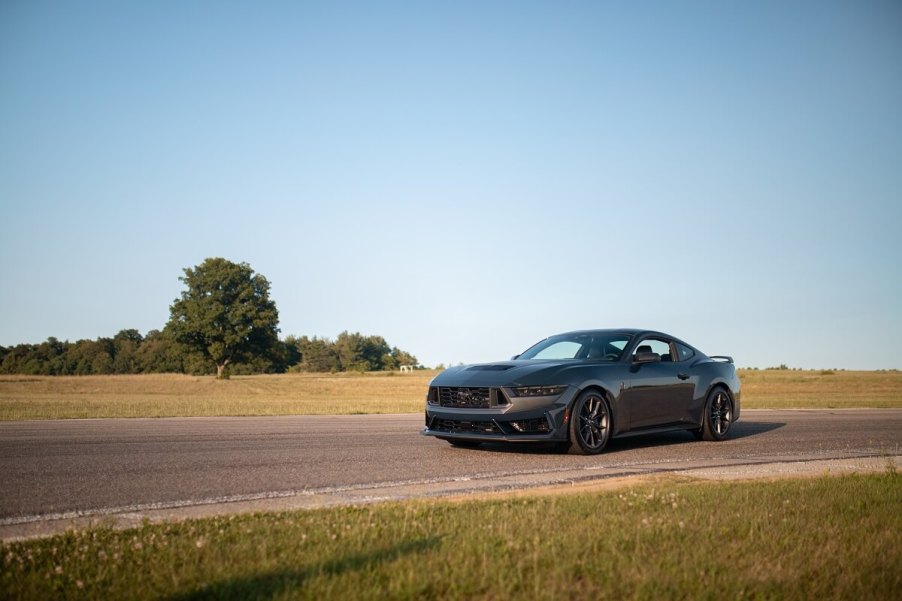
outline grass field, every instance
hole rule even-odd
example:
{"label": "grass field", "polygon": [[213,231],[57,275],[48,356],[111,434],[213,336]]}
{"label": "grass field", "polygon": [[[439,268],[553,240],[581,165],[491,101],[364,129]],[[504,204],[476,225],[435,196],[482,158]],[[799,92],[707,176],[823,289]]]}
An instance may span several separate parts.
{"label": "grass field", "polygon": [[[427,383],[437,372],[420,371],[412,373],[296,374],[233,377],[227,381],[218,381],[211,377],[165,375],[52,377],[0,376],[0,420],[72,418],[316,414],[402,413],[422,411]],[[902,372],[836,372],[769,370],[759,371],[741,370],[744,408],[793,408],[902,407]]]}
{"label": "grass field", "polygon": [[437,501],[237,516],[146,526],[128,531],[97,529],[72,532],[47,539],[1,545],[0,599],[324,599],[682,599],[779,598],[802,599],[900,599],[902,588],[902,478],[889,467],[884,474],[748,483],[700,483],[668,479],[619,490],[457,502]]}
{"label": "grass field", "polygon": [[247,376],[234,376],[229,380],[219,381],[212,377],[162,374],[123,376],[27,377],[21,376],[0,376],[0,420],[113,417],[216,416],[311,414],[407,413],[422,410],[428,382],[437,372],[421,371],[410,373],[386,372],[382,373],[298,374]]}
{"label": "grass field", "polygon": [[744,408],[812,408],[816,407],[833,408],[902,408],[902,372],[845,371],[739,370],[742,386]]}

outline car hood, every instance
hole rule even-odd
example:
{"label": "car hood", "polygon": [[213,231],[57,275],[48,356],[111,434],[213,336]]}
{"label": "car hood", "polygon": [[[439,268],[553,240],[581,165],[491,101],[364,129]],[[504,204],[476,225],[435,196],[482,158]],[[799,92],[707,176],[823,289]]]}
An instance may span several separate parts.
{"label": "car hood", "polygon": [[585,363],[583,361],[572,359],[567,360],[518,360],[458,366],[450,368],[437,375],[431,382],[431,386],[443,386],[490,387],[567,384],[562,372]]}

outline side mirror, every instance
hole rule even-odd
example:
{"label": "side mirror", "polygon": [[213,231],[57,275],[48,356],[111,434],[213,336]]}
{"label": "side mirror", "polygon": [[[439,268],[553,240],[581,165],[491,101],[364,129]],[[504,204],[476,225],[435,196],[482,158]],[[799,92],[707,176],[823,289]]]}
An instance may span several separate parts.
{"label": "side mirror", "polygon": [[512,355],[511,360],[516,360],[518,359],[520,355],[518,354],[513,356]]}
{"label": "side mirror", "polygon": [[637,352],[633,357],[633,363],[652,363],[661,361],[661,357],[659,354],[652,352]]}

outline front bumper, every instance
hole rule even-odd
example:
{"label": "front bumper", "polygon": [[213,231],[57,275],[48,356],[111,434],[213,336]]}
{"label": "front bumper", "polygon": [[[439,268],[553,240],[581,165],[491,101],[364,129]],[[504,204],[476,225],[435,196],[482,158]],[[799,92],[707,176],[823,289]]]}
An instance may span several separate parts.
{"label": "front bumper", "polygon": [[512,398],[508,405],[496,406],[486,409],[466,409],[427,404],[425,414],[425,428],[421,434],[441,438],[488,442],[494,441],[507,442],[538,442],[568,440],[567,408],[578,391],[570,386],[566,391],[556,397],[528,397]]}

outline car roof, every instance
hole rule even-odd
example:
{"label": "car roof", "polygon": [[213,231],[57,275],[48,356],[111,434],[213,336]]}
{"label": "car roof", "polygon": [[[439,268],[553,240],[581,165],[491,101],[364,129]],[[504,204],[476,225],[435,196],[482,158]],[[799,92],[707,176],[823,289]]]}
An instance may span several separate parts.
{"label": "car roof", "polygon": [[594,329],[578,330],[555,334],[555,336],[581,335],[600,334],[624,334],[632,336],[639,334],[651,333],[652,334],[659,334],[670,338],[671,336],[662,333],[649,330],[633,328],[614,328],[610,329]]}
{"label": "car roof", "polygon": [[633,328],[616,328],[612,329],[604,329],[578,330],[552,335],[556,336],[585,335],[602,334],[621,334],[630,336],[632,338],[639,336],[658,336],[678,342],[697,351],[698,349],[678,338],[672,335],[663,332],[652,330]]}

